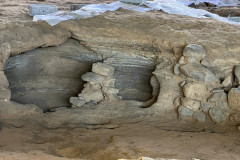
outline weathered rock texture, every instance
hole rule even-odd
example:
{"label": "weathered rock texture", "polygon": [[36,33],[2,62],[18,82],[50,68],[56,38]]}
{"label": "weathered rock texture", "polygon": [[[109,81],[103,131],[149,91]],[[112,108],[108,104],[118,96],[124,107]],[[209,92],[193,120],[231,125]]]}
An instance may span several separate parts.
{"label": "weathered rock texture", "polygon": [[83,88],[84,83],[81,78],[81,75],[87,72],[91,69],[93,63],[101,60],[101,57],[90,51],[83,46],[78,43],[80,42],[73,40],[68,40],[67,42],[57,47],[49,48],[41,48],[31,51],[27,52],[24,54],[9,58],[5,66],[5,73],[10,83],[10,88],[12,92],[11,100],[24,104],[34,104],[40,107],[46,111],[49,109],[59,107],[65,107],[70,105],[69,101],[69,97],[76,95],[80,92]]}
{"label": "weathered rock texture", "polygon": [[[76,97],[78,93],[92,90],[94,94],[98,93],[94,102],[99,102],[107,92],[114,93],[126,100],[135,100],[145,102],[155,97],[156,101],[148,111],[152,110],[156,114],[176,111],[179,107],[172,104],[177,97],[185,97],[197,101],[192,114],[193,118],[203,122],[204,118],[202,111],[215,122],[224,122],[232,111],[226,98],[218,99],[214,101],[207,99],[214,96],[217,89],[227,93],[233,87],[238,87],[238,74],[236,70],[232,76],[234,67],[240,63],[240,37],[239,33],[240,27],[222,23],[207,19],[195,19],[187,17],[160,13],[138,13],[120,10],[115,12],[110,12],[88,19],[66,21],[52,27],[43,22],[25,22],[17,24],[1,24],[0,42],[1,46],[1,65],[5,63],[5,73],[8,78],[12,95],[11,99],[21,103],[34,103],[45,110],[52,108],[70,105],[69,98]],[[104,83],[115,84],[113,88],[119,90],[103,89],[99,83],[104,77],[109,79],[104,79]],[[114,67],[114,75],[112,69],[104,67],[104,74],[100,73],[102,65],[96,68],[97,62],[104,63]],[[83,90],[83,82],[80,77],[88,82]],[[191,110],[188,102],[183,106]],[[96,74],[99,82],[92,82],[91,78],[96,80]],[[84,97],[89,103],[94,99]],[[86,76],[86,72],[90,71],[93,64],[92,72]],[[231,82],[229,76],[236,81]],[[150,80],[154,74],[155,80]],[[25,54],[11,57],[20,53]],[[70,101],[76,102],[76,98]],[[210,103],[204,106],[203,103]],[[11,58],[6,62],[10,55]],[[9,97],[0,96],[9,99]]]}

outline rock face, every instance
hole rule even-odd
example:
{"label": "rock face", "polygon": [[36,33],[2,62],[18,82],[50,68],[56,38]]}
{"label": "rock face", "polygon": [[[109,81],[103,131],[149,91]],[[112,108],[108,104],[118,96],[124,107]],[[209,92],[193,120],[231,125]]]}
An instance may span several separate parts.
{"label": "rock face", "polygon": [[[147,101],[154,98],[152,107],[145,110],[159,114],[172,113],[178,108],[180,116],[188,116],[203,122],[205,116],[217,122],[222,122],[228,118],[228,106],[238,111],[238,95],[230,91],[228,95],[229,105],[226,100],[226,94],[233,86],[237,87],[238,83],[232,82],[230,76],[235,66],[235,77],[239,77],[238,65],[240,61],[239,34],[240,27],[209,20],[193,19],[188,17],[164,14],[127,12],[116,11],[118,14],[108,13],[88,19],[65,21],[52,28],[41,22],[35,23],[29,22],[17,24],[5,25],[0,24],[0,68],[5,62],[5,73],[9,82],[9,87],[4,75],[1,75],[0,101],[8,103],[10,99],[20,103],[38,105],[46,111],[54,107],[79,106],[88,105],[107,101],[103,100],[113,99],[117,101],[121,98],[127,100]],[[223,95],[213,92],[213,88],[226,91]],[[185,100],[173,103],[178,96]],[[207,34],[202,34],[203,29],[212,30]],[[11,105],[24,108],[24,105],[11,103]]]}
{"label": "rock face", "polygon": [[232,88],[229,93],[228,96],[229,107],[234,110],[239,111],[240,111],[240,90],[237,88]]}
{"label": "rock face", "polygon": [[200,64],[196,63],[189,63],[185,65],[180,67],[181,71],[186,75],[198,81],[206,82],[210,82],[216,79],[215,78],[215,77],[211,71],[204,67]]}
{"label": "rock face", "polygon": [[72,96],[76,96],[83,88],[84,82],[81,78],[81,75],[87,72],[91,69],[93,63],[102,59],[95,55],[93,53],[82,46],[75,40],[69,40],[64,44],[58,47],[37,49],[24,54],[9,58],[5,66],[5,73],[10,83],[9,87],[12,92],[11,100],[18,102],[22,104],[34,104],[40,107],[45,111],[49,109],[59,107],[70,106],[69,99]]}
{"label": "rock face", "polygon": [[128,56],[125,56],[121,57],[109,58],[105,61],[104,62],[111,65],[115,67],[115,72],[113,77],[116,79],[115,86],[119,91],[118,96],[121,96],[123,99],[130,100],[146,101],[152,98],[152,87],[150,83],[151,78],[153,74],[151,73],[153,72],[155,68],[155,64],[153,60],[149,58],[134,57]]}

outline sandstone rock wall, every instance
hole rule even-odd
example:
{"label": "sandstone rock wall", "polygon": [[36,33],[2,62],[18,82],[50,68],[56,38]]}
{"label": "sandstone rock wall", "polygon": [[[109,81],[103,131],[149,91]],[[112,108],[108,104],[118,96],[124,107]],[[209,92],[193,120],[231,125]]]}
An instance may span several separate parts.
{"label": "sandstone rock wall", "polygon": [[[222,122],[228,119],[234,119],[236,121],[238,113],[238,103],[234,103],[239,94],[236,90],[239,84],[238,68],[233,72],[234,67],[240,64],[240,37],[239,33],[240,27],[222,23],[208,19],[195,19],[183,16],[169,15],[160,12],[154,13],[138,13],[120,10],[115,12],[109,12],[89,19],[73,20],[62,22],[54,27],[51,27],[42,22],[37,23],[31,22],[16,24],[6,24],[2,26],[0,42],[1,46],[1,63],[4,64],[9,55],[13,56],[24,52],[28,52],[18,57],[11,57],[6,64],[5,73],[9,77],[10,87],[12,90],[12,98],[22,103],[31,103],[40,99],[37,98],[47,99],[50,104],[45,105],[42,100],[39,102],[46,110],[45,106],[52,107],[51,103],[54,101],[58,103],[63,93],[70,87],[71,93],[79,93],[81,89],[82,83],[80,76],[84,73],[80,70],[90,70],[93,62],[108,62],[115,68],[114,79],[116,79],[115,88],[119,90],[118,96],[128,99],[143,101],[151,99],[155,88],[152,89],[150,81],[153,74],[157,80],[156,86],[160,86],[156,101],[151,108],[158,114],[168,112],[178,112],[184,115],[188,115],[200,121],[204,121],[204,115],[215,122]],[[60,97],[53,100],[46,93],[56,94],[61,93]],[[41,89],[44,85],[52,86],[51,90],[46,91]],[[88,57],[91,63],[85,64],[86,55],[91,55]],[[51,91],[62,88],[65,90],[55,93]],[[128,88],[133,89],[138,92],[129,92]],[[28,76],[25,81],[21,73]],[[76,40],[65,41],[70,37]],[[61,104],[66,105],[66,98]],[[193,53],[194,47],[198,54]],[[47,48],[35,49],[39,47],[49,47]],[[219,117],[215,115],[225,115],[227,116]],[[68,46],[75,44],[73,48]],[[222,97],[220,100],[215,97]],[[234,110],[233,113],[227,110]],[[60,72],[57,68],[62,68]],[[223,107],[219,109],[219,104]]]}

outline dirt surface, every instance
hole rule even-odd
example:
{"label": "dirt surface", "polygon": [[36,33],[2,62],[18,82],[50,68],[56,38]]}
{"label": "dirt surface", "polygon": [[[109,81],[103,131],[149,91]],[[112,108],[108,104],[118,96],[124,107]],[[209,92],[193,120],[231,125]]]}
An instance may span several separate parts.
{"label": "dirt surface", "polygon": [[198,158],[202,160],[225,160],[227,159],[236,160],[240,159],[239,151],[240,149],[239,132],[232,131],[227,133],[224,131],[214,133],[210,130],[194,131],[175,130],[163,129],[165,127],[158,127],[152,124],[153,122],[146,123],[142,122],[137,122],[132,124],[116,125],[103,125],[98,127],[72,128],[59,128],[49,130],[35,126],[15,127],[11,125],[5,125],[0,133],[0,151],[0,160],[14,160],[17,156],[19,160],[42,159],[46,158],[51,160],[60,159],[67,160],[67,158],[63,158],[61,157],[78,158],[96,160],[116,160],[121,158],[136,159],[142,156],[156,158],[172,158],[188,160],[194,158]]}

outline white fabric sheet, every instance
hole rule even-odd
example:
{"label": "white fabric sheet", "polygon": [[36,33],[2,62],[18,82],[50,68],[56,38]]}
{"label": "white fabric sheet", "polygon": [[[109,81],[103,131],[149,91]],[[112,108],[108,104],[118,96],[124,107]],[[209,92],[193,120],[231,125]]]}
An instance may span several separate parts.
{"label": "white fabric sheet", "polygon": [[[193,1],[197,3],[198,2],[203,0],[155,0],[153,1],[147,1],[147,2],[143,4],[138,6],[130,4],[119,2],[119,1],[108,4],[95,4],[87,5],[83,7],[79,10],[68,12],[64,12],[62,11],[46,15],[40,15],[34,16],[33,21],[36,21],[43,20],[47,22],[51,25],[53,26],[59,23],[59,22],[68,20],[73,19],[83,19],[93,17],[105,12],[110,11],[114,11],[120,8],[122,8],[139,12],[146,12],[152,10],[161,10],[164,12],[171,14],[184,15],[197,18],[211,18],[224,22],[232,24],[237,24],[239,25],[240,23],[231,21],[226,18],[221,17],[217,15],[204,10],[191,8],[186,5],[191,1],[192,3]],[[204,0],[205,1],[212,1],[210,2],[216,1],[216,2],[221,0]]]}

